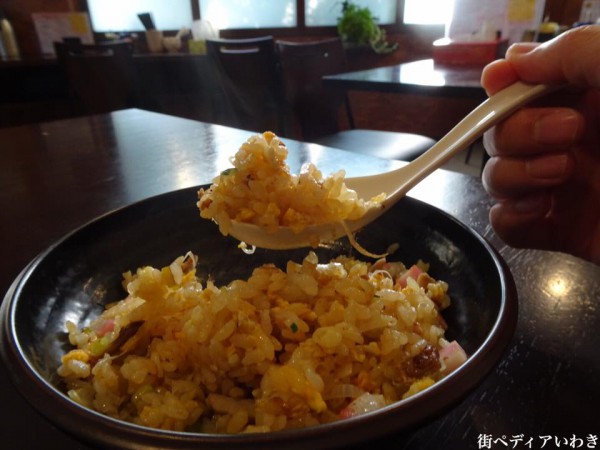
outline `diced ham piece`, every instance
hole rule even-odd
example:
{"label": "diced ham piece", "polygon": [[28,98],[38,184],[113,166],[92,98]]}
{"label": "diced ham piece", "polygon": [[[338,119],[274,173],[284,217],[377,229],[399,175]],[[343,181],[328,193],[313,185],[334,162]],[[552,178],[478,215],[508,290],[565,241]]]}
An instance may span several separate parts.
{"label": "diced ham piece", "polygon": [[98,324],[96,328],[95,329],[97,336],[101,337],[113,331],[114,329],[115,324],[113,319],[107,319]]}
{"label": "diced ham piece", "polygon": [[446,375],[452,372],[462,365],[467,359],[467,355],[463,348],[454,340],[447,345],[439,350],[439,354],[442,365],[442,373]]}
{"label": "diced ham piece", "polygon": [[398,277],[395,283],[396,287],[405,288],[407,285],[407,281],[409,277],[414,279],[416,281],[418,277],[423,271],[416,265],[412,265],[408,270]]}

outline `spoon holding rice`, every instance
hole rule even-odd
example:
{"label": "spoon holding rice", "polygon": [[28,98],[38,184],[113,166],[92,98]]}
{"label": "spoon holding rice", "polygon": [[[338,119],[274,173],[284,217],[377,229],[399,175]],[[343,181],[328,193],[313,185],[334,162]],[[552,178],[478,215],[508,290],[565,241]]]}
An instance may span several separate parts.
{"label": "spoon holding rice", "polygon": [[487,130],[505,118],[515,110],[557,88],[556,86],[532,85],[521,82],[516,82],[486,100],[471,112],[431,148],[412,162],[396,170],[376,175],[349,178],[345,179],[346,186],[356,192],[359,198],[366,199],[372,198],[383,192],[387,193],[385,199],[369,209],[359,219],[313,225],[309,225],[299,232],[288,227],[281,226],[274,232],[268,232],[263,228],[253,224],[236,221],[232,221],[229,234],[248,245],[263,248],[280,250],[312,246],[319,242],[329,242],[344,236],[352,237],[352,233],[366,226],[388,210],[405,195],[408,191],[455,155],[469,146]]}

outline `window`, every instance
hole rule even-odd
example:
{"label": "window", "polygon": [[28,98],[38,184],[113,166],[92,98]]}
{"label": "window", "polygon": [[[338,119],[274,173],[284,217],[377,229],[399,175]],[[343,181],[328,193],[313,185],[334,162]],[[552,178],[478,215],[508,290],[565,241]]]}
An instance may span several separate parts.
{"label": "window", "polygon": [[445,24],[450,21],[453,12],[454,0],[404,0],[404,23],[409,24],[419,24],[424,25]]}
{"label": "window", "polygon": [[[342,14],[342,1],[320,0],[305,0],[304,5],[306,26],[333,26],[337,24],[337,18]],[[354,0],[354,3],[361,7],[369,7],[371,11],[381,25],[394,24],[396,20],[397,12],[397,0]]]}
{"label": "window", "polygon": [[[202,18],[207,20],[220,29],[279,28],[298,27],[296,11],[298,6],[304,6],[305,25],[309,27],[324,26],[335,26],[342,10],[342,0],[305,0],[301,2],[294,0],[196,0],[199,2],[200,14]],[[353,0],[356,4],[362,7],[369,7],[380,24],[394,24],[396,19],[397,0]]]}
{"label": "window", "polygon": [[288,28],[297,26],[296,4],[296,0],[198,0],[200,9],[200,15],[203,19],[207,20],[217,29],[227,29],[231,28],[240,29],[265,28]]}
{"label": "window", "polygon": [[87,0],[88,9],[93,30],[98,33],[129,31],[142,31],[144,27],[136,14],[147,12],[151,13],[157,29],[164,30],[168,29],[177,30],[183,27],[190,27],[193,20],[192,13],[192,4],[189,0],[139,0]]}
{"label": "window", "polygon": [[[334,27],[341,13],[343,0],[168,0],[87,0],[88,9],[93,28],[96,33],[142,31],[143,27],[136,14],[150,12],[154,19],[156,27],[161,30],[178,30],[184,27],[191,27],[193,21],[201,18],[209,21],[218,30],[254,30],[258,29],[279,30],[283,33],[299,33],[320,27]],[[351,0],[361,7],[369,7],[381,26],[395,27],[399,25],[398,21],[403,12],[404,23],[426,25],[446,24],[451,17],[454,0]]]}

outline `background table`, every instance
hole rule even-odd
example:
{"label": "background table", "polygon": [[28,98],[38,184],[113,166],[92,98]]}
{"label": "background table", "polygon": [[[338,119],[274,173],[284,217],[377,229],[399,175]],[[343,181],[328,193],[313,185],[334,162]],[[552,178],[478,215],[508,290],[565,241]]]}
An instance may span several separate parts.
{"label": "background table", "polygon": [[326,76],[323,78],[325,86],[335,88],[350,90],[375,91],[393,93],[409,93],[442,96],[465,96],[480,99],[485,98],[485,93],[480,83],[482,67],[478,66],[437,65],[433,59],[425,59],[401,64]]}
{"label": "background table", "polygon": [[435,64],[432,58],[394,65],[331,75],[323,77],[323,85],[328,88],[347,91],[350,99],[357,127],[416,133],[438,139],[442,137],[473,109],[488,97],[480,84],[482,66],[457,66]]}
{"label": "background table", "polygon": [[[513,340],[503,360],[484,382],[460,404],[429,424],[364,446],[391,449],[446,449],[483,448],[484,438],[492,439],[488,448],[541,448],[545,436],[553,437],[543,448],[557,448],[553,438],[579,438],[587,445],[588,436],[599,434],[598,405],[600,401],[600,332],[600,267],[566,255],[537,251],[513,249],[502,244],[488,225],[487,212],[491,203],[477,178],[439,170],[412,191],[411,195],[439,207],[471,226],[498,248],[514,274],[520,301],[519,321]],[[135,201],[168,191],[207,183],[229,164],[228,159],[251,133],[244,131],[133,109],[109,114],[0,130],[0,247],[2,254],[0,289],[2,295],[22,268],[41,251],[68,232],[102,214]],[[42,417],[21,397],[8,378],[5,367],[0,366],[0,396],[2,400],[1,447],[8,449],[87,449]],[[296,172],[305,161],[314,161],[326,174],[343,167],[350,176],[388,170],[401,164],[294,141],[286,141],[290,150],[289,166]]]}

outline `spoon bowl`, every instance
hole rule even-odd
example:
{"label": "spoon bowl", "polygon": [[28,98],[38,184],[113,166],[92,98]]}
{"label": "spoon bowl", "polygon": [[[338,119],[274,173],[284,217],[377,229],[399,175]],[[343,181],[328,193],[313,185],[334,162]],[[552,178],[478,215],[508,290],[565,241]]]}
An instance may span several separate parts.
{"label": "spoon bowl", "polygon": [[351,232],[357,231],[376,219],[404,196],[408,191],[455,155],[469,146],[487,130],[527,103],[555,90],[557,86],[541,85],[531,85],[518,81],[487,99],[470,113],[426,152],[407,165],[389,172],[368,176],[348,178],[344,181],[348,188],[357,192],[359,198],[367,200],[384,192],[387,197],[379,204],[369,209],[360,219],[344,221],[344,224],[334,222],[307,226],[300,232],[294,232],[290,227],[279,227],[273,234],[254,224],[233,221],[229,234],[246,244],[262,248],[282,250],[310,246],[316,243],[333,241]]}

